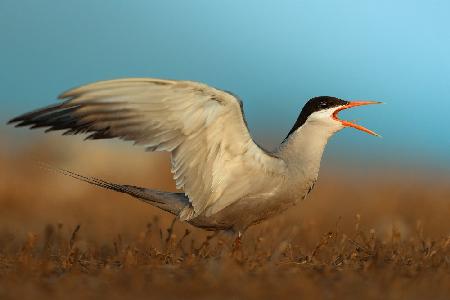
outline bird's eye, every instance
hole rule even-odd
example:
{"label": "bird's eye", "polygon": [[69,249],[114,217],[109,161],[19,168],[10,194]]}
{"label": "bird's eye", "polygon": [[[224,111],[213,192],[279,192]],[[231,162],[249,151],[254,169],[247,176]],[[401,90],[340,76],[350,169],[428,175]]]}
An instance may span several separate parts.
{"label": "bird's eye", "polygon": [[326,102],[320,102],[319,104],[320,108],[326,108],[328,106]]}

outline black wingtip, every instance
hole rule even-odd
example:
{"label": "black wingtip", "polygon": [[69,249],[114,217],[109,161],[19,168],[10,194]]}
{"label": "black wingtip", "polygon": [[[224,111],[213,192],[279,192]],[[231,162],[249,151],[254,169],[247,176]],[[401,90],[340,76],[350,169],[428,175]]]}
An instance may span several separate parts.
{"label": "black wingtip", "polygon": [[13,123],[15,127],[22,127],[27,126],[34,125],[35,121],[35,118],[46,114],[53,111],[57,111],[58,109],[62,108],[62,104],[54,104],[43,108],[34,110],[20,115],[8,121],[7,120],[7,125],[13,125]]}
{"label": "black wingtip", "polygon": [[[17,117],[16,117],[6,122],[8,123],[5,124],[10,125],[14,125],[14,127],[19,127],[20,125],[20,123],[18,123],[23,121],[22,115]],[[16,123],[18,124],[15,124]]]}
{"label": "black wingtip", "polygon": [[[27,117],[26,115],[22,115],[17,117],[16,117],[12,119],[7,122],[7,125],[12,125],[17,128],[20,127],[29,126],[34,124],[27,121]],[[33,129],[32,127],[31,129]]]}

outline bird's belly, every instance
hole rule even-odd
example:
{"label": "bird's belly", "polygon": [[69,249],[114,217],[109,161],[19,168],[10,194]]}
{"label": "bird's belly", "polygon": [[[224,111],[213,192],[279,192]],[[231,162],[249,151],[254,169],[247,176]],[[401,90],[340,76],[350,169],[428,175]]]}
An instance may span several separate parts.
{"label": "bird's belly", "polygon": [[268,197],[264,195],[260,195],[256,196],[246,197],[239,200],[213,215],[208,218],[215,223],[222,224],[229,224],[229,227],[236,231],[242,232],[251,225],[256,224],[264,220],[280,213],[295,204],[298,199],[290,197]]}
{"label": "bird's belly", "polygon": [[260,222],[278,214],[291,207],[306,196],[313,187],[316,178],[309,180],[299,180],[297,184],[289,185],[279,185],[273,188],[260,189],[259,193],[252,194],[239,199],[231,204],[212,214],[203,214],[198,217],[202,219],[202,223],[211,225],[215,228],[219,227],[233,230],[243,232],[250,226]]}

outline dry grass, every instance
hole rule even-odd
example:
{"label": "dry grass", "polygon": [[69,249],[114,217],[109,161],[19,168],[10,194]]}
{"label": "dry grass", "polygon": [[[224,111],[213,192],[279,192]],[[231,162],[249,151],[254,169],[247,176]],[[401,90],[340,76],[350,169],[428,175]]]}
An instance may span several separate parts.
{"label": "dry grass", "polygon": [[0,299],[97,298],[121,299],[162,298],[169,299],[292,298],[341,299],[448,299],[450,295],[450,193],[449,178],[442,174],[419,177],[408,171],[345,173],[325,167],[315,190],[309,198],[285,214],[250,229],[244,237],[242,250],[234,254],[231,250],[232,239],[225,234],[210,238],[211,234],[173,220],[172,216],[123,195],[101,190],[45,171],[30,165],[31,160],[42,160],[55,165],[118,182],[173,190],[166,156],[145,153],[137,149],[112,147],[110,143],[61,144],[62,138],[55,143],[21,147],[22,151],[0,151],[0,293]]}

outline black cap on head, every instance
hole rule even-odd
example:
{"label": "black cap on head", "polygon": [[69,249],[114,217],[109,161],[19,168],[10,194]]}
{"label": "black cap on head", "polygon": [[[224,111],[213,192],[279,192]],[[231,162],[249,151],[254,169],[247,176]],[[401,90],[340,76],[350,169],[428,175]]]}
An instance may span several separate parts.
{"label": "black cap on head", "polygon": [[313,113],[322,110],[340,106],[348,104],[349,102],[335,97],[327,96],[318,96],[320,97],[315,97],[309,100],[304,106],[296,122],[286,138],[305,123],[308,117]]}

